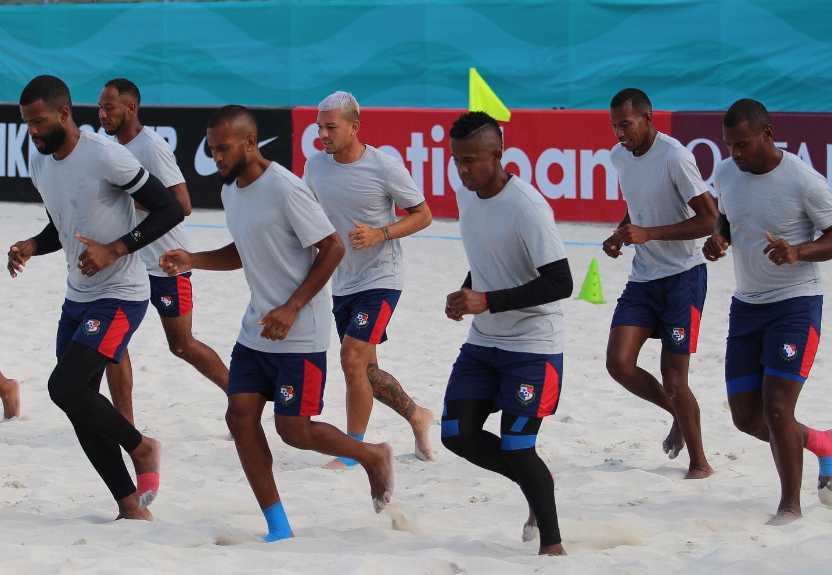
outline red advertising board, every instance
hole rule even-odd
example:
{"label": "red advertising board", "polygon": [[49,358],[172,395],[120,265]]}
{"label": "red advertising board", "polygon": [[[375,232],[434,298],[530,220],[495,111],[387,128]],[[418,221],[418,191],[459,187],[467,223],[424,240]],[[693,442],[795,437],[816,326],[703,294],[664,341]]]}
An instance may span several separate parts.
{"label": "red advertising board", "polygon": [[[609,151],[615,141],[606,111],[522,110],[513,112],[511,122],[504,124],[505,153],[504,160],[507,169],[533,184],[549,201],[560,221],[619,221],[626,210],[618,189],[617,177],[609,158]],[[461,185],[450,155],[448,132],[451,125],[462,110],[363,108],[362,113],[361,140],[400,157],[424,193],[435,217],[458,217],[454,191]],[[316,113],[315,108],[296,108],[293,112],[293,169],[298,174],[302,173],[306,159],[321,147],[317,140]],[[654,116],[658,129],[670,132],[670,113],[658,112]]]}

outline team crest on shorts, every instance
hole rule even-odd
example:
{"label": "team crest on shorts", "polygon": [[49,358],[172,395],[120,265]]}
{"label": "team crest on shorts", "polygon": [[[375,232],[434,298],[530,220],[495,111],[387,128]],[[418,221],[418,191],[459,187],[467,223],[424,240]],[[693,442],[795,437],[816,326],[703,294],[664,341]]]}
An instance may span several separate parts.
{"label": "team crest on shorts", "polygon": [[686,336],[686,332],[685,328],[681,327],[672,328],[671,335],[673,341],[677,344],[681,344],[685,340]]}
{"label": "team crest on shorts", "polygon": [[535,389],[533,385],[527,384],[520,384],[517,391],[516,396],[518,401],[521,405],[525,406],[529,404],[534,401],[535,397]]}
{"label": "team crest on shorts", "polygon": [[790,361],[796,357],[797,353],[797,345],[793,343],[784,343],[781,350],[783,356],[785,360]]}
{"label": "team crest on shorts", "polygon": [[295,397],[295,391],[293,386],[289,385],[282,385],[279,391],[280,397],[281,402],[285,405],[291,404]]}
{"label": "team crest on shorts", "polygon": [[173,303],[173,300],[171,296],[161,296],[160,299],[161,303],[166,307],[170,307]]}
{"label": "team crest on shorts", "polygon": [[100,320],[93,319],[89,319],[84,322],[84,330],[87,335],[94,335],[98,333],[100,329],[100,324],[101,324]]}
{"label": "team crest on shorts", "polygon": [[364,312],[358,312],[355,317],[355,322],[358,327],[363,327],[367,325],[369,320],[369,315]]}

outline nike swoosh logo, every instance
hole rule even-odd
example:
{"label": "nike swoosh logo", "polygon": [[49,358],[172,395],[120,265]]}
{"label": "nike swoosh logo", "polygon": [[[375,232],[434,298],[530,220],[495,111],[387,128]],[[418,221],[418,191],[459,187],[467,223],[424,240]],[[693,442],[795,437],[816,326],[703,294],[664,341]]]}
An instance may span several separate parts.
{"label": "nike swoosh logo", "polygon": [[[204,137],[198,145],[194,158],[194,168],[197,174],[201,176],[209,176],[215,174],[217,171],[216,165],[213,159],[206,153],[205,146],[207,137]],[[272,137],[259,142],[257,147],[261,148],[278,139],[278,137]]]}

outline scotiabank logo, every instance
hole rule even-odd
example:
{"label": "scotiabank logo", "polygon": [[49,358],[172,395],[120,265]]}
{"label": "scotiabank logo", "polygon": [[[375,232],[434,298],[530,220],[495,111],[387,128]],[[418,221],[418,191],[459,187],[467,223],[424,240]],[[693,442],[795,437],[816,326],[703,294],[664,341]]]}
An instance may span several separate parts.
{"label": "scotiabank logo", "polygon": [[[608,221],[620,220],[624,212],[624,204],[620,197],[616,172],[610,160],[610,149],[615,142],[610,126],[607,112],[518,111],[504,127],[505,148],[502,162],[506,169],[534,185],[549,200],[559,218],[567,220]],[[457,213],[454,192],[462,187],[450,150],[448,131],[461,111],[437,110],[365,109],[362,113],[361,135],[363,140],[400,159],[425,195],[435,215],[442,217],[455,217]],[[296,109],[294,113],[294,125],[303,128],[295,143],[294,166],[296,173],[301,173],[306,159],[319,151],[315,109]]]}

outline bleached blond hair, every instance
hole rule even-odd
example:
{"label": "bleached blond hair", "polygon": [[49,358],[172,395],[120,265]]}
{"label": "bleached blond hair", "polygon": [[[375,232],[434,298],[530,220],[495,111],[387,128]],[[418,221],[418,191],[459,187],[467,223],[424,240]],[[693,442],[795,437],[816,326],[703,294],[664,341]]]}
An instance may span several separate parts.
{"label": "bleached blond hair", "polygon": [[340,110],[345,118],[355,121],[359,120],[360,112],[360,106],[356,99],[351,93],[343,91],[336,91],[323,99],[318,106],[318,111],[325,111]]}

